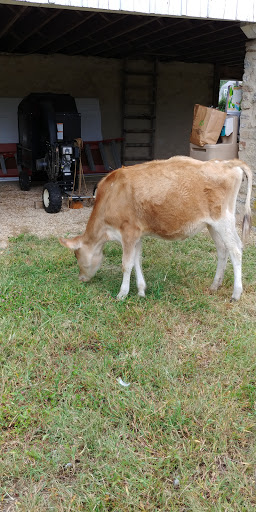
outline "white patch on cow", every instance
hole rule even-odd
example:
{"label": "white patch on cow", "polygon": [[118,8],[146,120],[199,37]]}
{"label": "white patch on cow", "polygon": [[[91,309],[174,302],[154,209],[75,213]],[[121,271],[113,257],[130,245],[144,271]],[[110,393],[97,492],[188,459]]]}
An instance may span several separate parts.
{"label": "white patch on cow", "polygon": [[116,229],[110,226],[108,226],[106,230],[106,235],[107,233],[108,240],[112,241],[116,241],[120,243],[122,243],[122,236],[119,230]]}
{"label": "white patch on cow", "polygon": [[[187,225],[184,229],[183,235],[182,239],[190,238],[199,233],[206,227],[209,222],[209,219],[205,219],[203,222],[199,222],[195,224],[192,223]],[[181,239],[180,236],[179,239]]]}

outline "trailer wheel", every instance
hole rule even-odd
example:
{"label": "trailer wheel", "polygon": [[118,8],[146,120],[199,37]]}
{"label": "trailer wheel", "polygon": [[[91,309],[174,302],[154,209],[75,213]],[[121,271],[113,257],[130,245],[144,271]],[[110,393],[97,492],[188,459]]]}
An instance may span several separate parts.
{"label": "trailer wheel", "polygon": [[29,191],[31,186],[31,183],[29,175],[25,171],[21,171],[19,174],[19,181],[20,189],[24,191]]}
{"label": "trailer wheel", "polygon": [[60,188],[58,184],[53,182],[49,182],[44,185],[42,196],[43,204],[44,208],[47,213],[57,213],[61,210],[62,202],[62,197]]}

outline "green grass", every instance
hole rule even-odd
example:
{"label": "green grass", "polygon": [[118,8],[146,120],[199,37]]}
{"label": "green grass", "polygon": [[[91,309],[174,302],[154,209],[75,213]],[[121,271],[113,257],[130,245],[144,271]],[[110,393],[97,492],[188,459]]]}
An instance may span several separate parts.
{"label": "green grass", "polygon": [[[73,254],[59,245],[56,239],[41,240],[25,234],[11,240],[9,247],[0,254],[1,276],[0,317],[1,400],[0,511],[113,512],[163,511],[180,512],[253,512],[256,504],[256,445],[255,441],[256,399],[255,247],[249,244],[244,251],[243,273],[244,293],[239,302],[230,304],[233,284],[233,269],[228,263],[224,285],[216,295],[208,292],[216,268],[216,252],[211,240],[203,235],[185,242],[170,243],[151,239],[144,240],[143,267],[148,287],[145,299],[138,299],[133,275],[129,298],[120,302],[115,299],[121,285],[121,248],[113,243],[106,244],[104,264],[92,281],[86,284],[78,281],[78,267]],[[131,385],[123,388],[118,382],[119,377]],[[174,486],[174,479],[179,479],[179,485]]]}

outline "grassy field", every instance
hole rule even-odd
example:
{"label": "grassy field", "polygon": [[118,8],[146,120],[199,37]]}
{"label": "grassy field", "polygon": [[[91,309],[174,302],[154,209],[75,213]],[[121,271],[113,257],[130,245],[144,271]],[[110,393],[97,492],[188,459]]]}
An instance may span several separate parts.
{"label": "grassy field", "polygon": [[[105,247],[105,259],[101,269],[88,285],[78,281],[78,267],[73,254],[59,245],[56,239],[40,240],[27,234],[10,241],[9,248],[0,254],[1,276],[0,314],[1,398],[0,510],[6,512],[84,511],[109,512],[169,511],[174,512],[253,512],[256,506],[256,372],[256,294],[255,246],[249,243],[244,252],[243,275],[244,293],[238,303],[230,303],[233,283],[233,272],[230,262],[227,268],[224,285],[217,294],[212,295],[207,291],[215,273],[216,253],[212,241],[203,235],[185,242],[170,243],[151,239],[144,240],[143,265],[148,288],[146,299],[138,299],[133,275],[129,298],[120,302],[115,299],[121,283],[121,248],[112,242]],[[119,378],[130,385],[125,387],[119,382]]]}

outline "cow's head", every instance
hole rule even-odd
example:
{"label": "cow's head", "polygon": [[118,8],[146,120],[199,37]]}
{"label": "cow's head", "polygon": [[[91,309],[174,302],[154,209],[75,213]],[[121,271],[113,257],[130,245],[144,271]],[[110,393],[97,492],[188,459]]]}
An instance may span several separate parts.
{"label": "cow's head", "polygon": [[79,277],[80,281],[88,282],[95,274],[101,265],[103,255],[101,247],[94,246],[94,247],[89,246],[89,244],[85,242],[81,236],[78,236],[72,239],[68,239],[60,238],[59,241],[63,246],[68,248],[74,250],[80,270]]}

